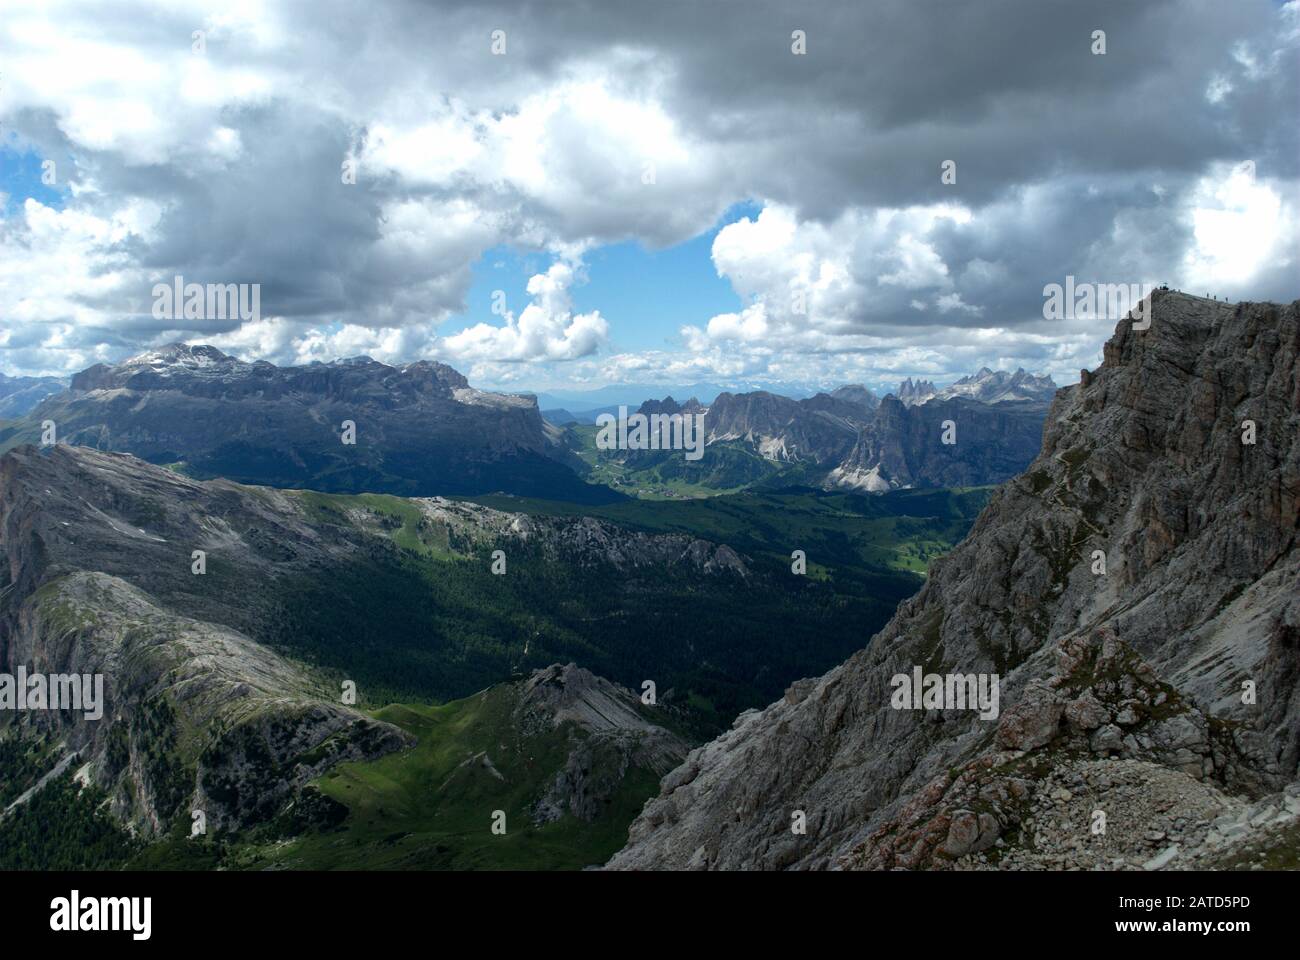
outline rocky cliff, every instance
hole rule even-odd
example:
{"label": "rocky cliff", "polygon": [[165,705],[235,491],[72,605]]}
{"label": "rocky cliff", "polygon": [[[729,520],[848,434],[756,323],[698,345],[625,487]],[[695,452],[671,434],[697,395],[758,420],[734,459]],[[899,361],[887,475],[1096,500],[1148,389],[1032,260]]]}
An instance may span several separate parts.
{"label": "rocky cliff", "polygon": [[937,389],[932,381],[919,379],[914,383],[910,377],[900,383],[895,393],[896,397],[905,404],[911,405],[925,402],[937,394]]}
{"label": "rocky cliff", "polygon": [[[859,654],[822,677],[797,682],[768,709],[743,713],[727,734],[688,755],[635,822],[612,868],[776,869],[1097,866],[1117,869],[1265,863],[1280,847],[1295,846],[1300,720],[1300,558],[1295,547],[1300,506],[1300,304],[1222,303],[1160,289],[1146,331],[1121,320],[1098,369],[1055,396],[1037,460],[997,492],[964,542],[931,568],[927,584]],[[898,709],[896,677],[911,678],[918,667],[923,674],[998,677],[1001,709],[987,719],[948,700],[931,709]]]}
{"label": "rocky cliff", "polygon": [[[900,488],[987,485],[1001,482],[1021,471],[1038,450],[1048,404],[1040,399],[1022,398],[1016,393],[1029,375],[985,372],[959,382],[956,392],[903,399],[890,395],[879,401],[848,388],[798,401],[770,393],[722,394],[709,407],[704,421],[710,446],[738,444],[775,464],[799,465],[803,481],[826,487],[877,493]],[[956,427],[945,443],[945,427],[949,422]],[[1040,385],[1050,378],[1028,378]]]}
{"label": "rocky cliff", "polygon": [[567,756],[531,810],[535,822],[546,824],[569,814],[590,823],[602,814],[630,770],[641,768],[662,776],[683,760],[689,746],[678,735],[647,719],[646,709],[631,692],[572,664],[551,666],[534,672],[521,686],[512,725],[525,736],[547,730],[568,730]]}
{"label": "rocky cliff", "polygon": [[1023,470],[1039,449],[1047,404],[1030,400],[990,403],[959,397],[908,405],[889,395],[882,400],[873,417],[861,427],[852,450],[826,477],[826,487],[875,492],[914,487],[958,487],[1001,483]]}
{"label": "rocky cliff", "polygon": [[704,422],[709,444],[740,440],[765,458],[774,461],[798,461],[829,465],[839,461],[852,447],[857,431],[857,420],[866,416],[866,410],[844,401],[835,401],[836,408],[824,409],[810,401],[799,401],[764,391],[741,394],[722,393],[709,405]]}
{"label": "rocky cliff", "polygon": [[[902,399],[891,394],[880,400],[862,385],[849,385],[799,400],[764,391],[719,394],[706,409],[693,398],[680,406],[671,397],[644,402],[638,413],[703,413],[707,448],[699,461],[685,461],[677,451],[587,451],[587,461],[598,467],[618,460],[614,483],[641,490],[671,489],[674,482],[720,491],[798,485],[878,494],[894,489],[993,485],[1014,476],[1030,462],[1040,446],[1042,425],[1054,387],[1049,377],[984,370],[936,393],[928,383],[901,385]],[[577,433],[565,433],[570,449],[583,449]],[[944,439],[947,422],[955,424],[950,443]]]}

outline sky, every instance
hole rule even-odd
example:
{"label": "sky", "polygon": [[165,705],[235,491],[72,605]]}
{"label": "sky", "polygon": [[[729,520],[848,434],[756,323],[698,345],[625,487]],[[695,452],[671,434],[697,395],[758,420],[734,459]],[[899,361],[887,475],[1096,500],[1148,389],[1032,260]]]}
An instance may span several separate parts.
{"label": "sky", "polygon": [[[1159,283],[1236,300],[1296,299],[1300,165],[1300,3],[1295,0],[1061,0],[852,0],[848,2],[456,2],[0,2],[0,372],[60,376],[176,340],[213,344],[241,358],[299,364],[365,354],[390,363],[440,359],[487,389],[577,392],[620,383],[762,385],[797,393],[856,381],[887,389],[908,375],[946,383],[981,367],[1051,373],[1061,385],[1096,365],[1118,318],[1100,313],[1048,319],[1043,287],[1056,283]],[[185,282],[259,284],[259,315],[232,319],[157,317],[153,285]]]}

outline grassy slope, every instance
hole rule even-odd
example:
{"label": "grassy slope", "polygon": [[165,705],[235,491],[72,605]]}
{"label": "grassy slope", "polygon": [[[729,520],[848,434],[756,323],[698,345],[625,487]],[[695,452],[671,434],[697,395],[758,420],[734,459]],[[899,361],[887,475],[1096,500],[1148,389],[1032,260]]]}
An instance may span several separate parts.
{"label": "grassy slope", "polygon": [[[523,737],[512,720],[517,684],[506,684],[442,706],[390,705],[373,714],[416,735],[420,741],[412,750],[370,762],[342,764],[317,782],[324,794],[348,807],[348,818],[337,828],[311,831],[297,839],[239,846],[229,851],[224,862],[230,868],[349,869],[574,869],[603,862],[625,842],[627,825],[657,788],[658,777],[649,770],[630,770],[607,812],[591,824],[569,815],[538,828],[527,813],[568,757],[571,727]],[[494,810],[505,811],[507,832],[502,836],[490,832]],[[475,757],[486,752],[500,778]]]}
{"label": "grassy slope", "polygon": [[442,527],[421,527],[422,511],[408,499],[389,494],[361,494],[357,495],[329,494],[306,490],[291,490],[286,492],[297,497],[315,521],[329,523],[344,523],[346,511],[362,509],[380,517],[388,535],[399,548],[434,557],[450,559],[454,556]]}

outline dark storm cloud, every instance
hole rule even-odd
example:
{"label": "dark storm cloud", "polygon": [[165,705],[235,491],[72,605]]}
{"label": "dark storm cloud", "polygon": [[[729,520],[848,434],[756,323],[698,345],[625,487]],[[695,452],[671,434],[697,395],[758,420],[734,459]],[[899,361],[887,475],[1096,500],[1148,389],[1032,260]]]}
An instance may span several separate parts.
{"label": "dark storm cloud", "polygon": [[[505,29],[512,45],[503,72],[514,79],[555,76],[571,61],[620,45],[649,49],[671,73],[665,99],[675,117],[704,140],[722,139],[760,152],[759,162],[744,162],[746,188],[821,215],[833,215],[848,203],[892,206],[953,199],[938,181],[940,160],[958,159],[962,197],[970,204],[985,203],[1010,185],[1067,173],[1148,170],[1195,174],[1211,159],[1239,160],[1244,147],[1276,176],[1292,177],[1300,160],[1296,124],[1278,122],[1300,109],[1296,47],[1284,48],[1266,80],[1240,86],[1230,110],[1216,109],[1204,99],[1208,72],[1238,73],[1233,45],[1254,43],[1264,58],[1277,49],[1278,6],[1265,0],[1137,3],[998,0],[967,4],[934,0],[815,4],[715,2],[410,4],[409,42],[474,73],[474,44],[496,28]],[[807,55],[791,55],[791,30],[807,32]],[[1092,32],[1105,30],[1106,55],[1092,54]]]}

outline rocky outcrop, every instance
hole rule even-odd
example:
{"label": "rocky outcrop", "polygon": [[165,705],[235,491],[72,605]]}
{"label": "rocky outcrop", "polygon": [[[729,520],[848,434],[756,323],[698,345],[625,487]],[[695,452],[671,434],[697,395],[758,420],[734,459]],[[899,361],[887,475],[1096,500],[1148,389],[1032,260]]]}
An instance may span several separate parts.
{"label": "rocky outcrop", "polygon": [[742,394],[721,393],[709,406],[704,422],[708,444],[740,440],[768,460],[832,465],[845,456],[852,447],[857,431],[857,421],[865,415],[865,411],[846,401],[836,401],[831,410],[814,401],[799,401],[764,391]]}
{"label": "rocky outcrop", "polygon": [[522,685],[514,725],[525,735],[548,729],[567,731],[569,755],[544,793],[533,806],[533,818],[536,823],[553,822],[567,813],[589,823],[603,814],[631,769],[640,768],[661,776],[682,761],[689,747],[679,736],[647,718],[648,710],[633,693],[572,664],[556,665],[535,672]]}
{"label": "rocky outcrop", "polygon": [[[630,828],[628,845],[610,863],[611,868],[842,868],[1097,864],[1061,851],[1057,797],[1091,789],[1127,864],[1132,837],[1163,834],[1169,817],[1195,850],[1217,842],[1213,859],[1153,848],[1140,867],[1229,862],[1236,855],[1230,826],[1208,816],[1221,795],[1232,809],[1262,803],[1261,823],[1288,808],[1300,758],[1300,562],[1295,543],[1300,513],[1300,304],[1227,303],[1156,290],[1148,330],[1122,320],[1087,384],[1057,393],[1036,461],[996,493],[964,542],[931,568],[927,584],[862,651],[826,676],[793,684],[782,701],[740,716],[731,731],[691,753]],[[970,709],[896,709],[894,677],[925,673],[999,677],[1001,714],[986,720]],[[1151,805],[1121,801],[1147,781],[1164,800]],[[1135,785],[1108,794],[1101,776],[1109,766]],[[1069,840],[1090,844],[1091,821],[1069,825]],[[801,812],[807,830],[791,829]]]}
{"label": "rocky outcrop", "polygon": [[925,402],[938,393],[937,389],[932,381],[919,379],[914,383],[910,377],[900,383],[895,393],[898,400],[909,406]]}
{"label": "rocky outcrop", "polygon": [[[508,545],[510,541],[538,545],[549,559],[585,566],[604,564],[624,573],[639,569],[679,567],[709,575],[734,575],[747,579],[751,572],[744,558],[729,546],[683,534],[667,533],[651,534],[594,517],[548,517],[498,510],[470,501],[455,501],[442,498],[416,498],[409,501],[422,512],[421,530],[438,530],[437,540],[459,545],[460,552],[468,552],[477,546]],[[374,517],[359,509],[349,518],[359,525],[374,524]]]}
{"label": "rocky outcrop", "polygon": [[974,486],[1000,483],[1023,470],[1039,450],[1048,403],[1019,396],[1042,392],[1023,388],[1028,381],[1050,383],[1050,378],[1033,378],[1021,371],[1014,375],[998,373],[977,379],[965,378],[940,396],[910,391],[907,401],[891,395],[880,400],[844,389],[798,401],[765,392],[736,395],[722,393],[708,409],[705,422],[709,444],[740,443],[766,459],[783,464],[797,464],[809,472],[806,478],[827,487],[873,493],[908,487]]}
{"label": "rocky outcrop", "polygon": [[599,457],[617,460],[634,471],[644,471],[650,486],[676,479],[699,487],[723,490],[799,485],[877,494],[906,487],[983,486],[999,483],[1021,471],[1037,453],[1048,405],[1043,398],[1056,390],[1049,377],[1035,377],[1020,370],[1014,374],[984,370],[936,393],[929,383],[901,385],[902,399],[891,394],[880,400],[862,385],[849,385],[799,400],[766,391],[721,394],[705,409],[694,398],[682,405],[670,398],[644,402],[637,412],[644,414],[703,413],[707,447],[701,460],[683,462],[680,452],[655,450],[601,451]]}

